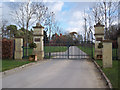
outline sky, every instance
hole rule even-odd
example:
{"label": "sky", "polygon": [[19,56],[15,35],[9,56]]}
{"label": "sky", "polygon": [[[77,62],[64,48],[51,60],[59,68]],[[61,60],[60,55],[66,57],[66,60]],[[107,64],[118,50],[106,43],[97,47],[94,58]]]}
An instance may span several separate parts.
{"label": "sky", "polygon": [[[93,2],[88,1],[90,0],[85,0],[84,2],[81,0],[74,0],[74,3],[73,0],[71,0],[71,3],[70,0],[68,1],[69,0],[64,1],[66,0],[62,1],[64,0],[59,1],[49,0],[44,0],[45,4],[49,9],[51,11],[55,12],[55,18],[59,23],[60,27],[62,27],[63,32],[73,32],[73,31],[83,35],[84,33],[84,11],[86,12],[85,15],[91,15],[90,9],[94,6],[96,2],[93,0],[92,0]],[[8,20],[12,19],[9,17],[10,9],[8,6],[8,4],[4,3],[3,4],[4,8],[3,9],[4,13],[3,11],[4,18],[5,16]],[[10,2],[16,2],[19,0],[10,0]],[[4,0],[3,0],[4,2],[6,1]],[[40,0],[36,0],[38,1],[40,1]],[[20,0],[22,1],[24,0]],[[35,1],[37,1],[35,0],[33,0]],[[93,21],[92,23],[94,23]]]}
{"label": "sky", "polygon": [[[84,27],[83,29],[84,23],[84,10],[86,10],[86,11],[96,3],[92,2],[57,2],[59,3],[54,3],[54,4],[51,8],[54,12],[54,9],[56,14],[56,18],[60,23],[60,24],[64,29],[66,32],[70,32],[75,31],[79,33],[83,33],[84,31]],[[58,8],[55,7],[58,6]],[[49,4],[51,5],[50,2]]]}
{"label": "sky", "polygon": [[[96,3],[94,2],[66,2],[62,1],[52,2],[47,2],[46,0],[45,4],[49,9],[51,11],[55,12],[55,18],[56,20],[59,24],[62,29],[63,27],[63,32],[70,32],[74,31],[80,33],[78,34],[83,34],[84,32],[84,27],[83,29],[84,21],[84,10],[86,10],[86,11]],[[3,13],[4,17],[8,19],[6,20],[8,20],[12,19],[9,17],[10,11],[10,9],[7,3],[3,3],[3,11],[6,11],[4,12]],[[11,0],[11,2],[14,2],[14,0]]]}

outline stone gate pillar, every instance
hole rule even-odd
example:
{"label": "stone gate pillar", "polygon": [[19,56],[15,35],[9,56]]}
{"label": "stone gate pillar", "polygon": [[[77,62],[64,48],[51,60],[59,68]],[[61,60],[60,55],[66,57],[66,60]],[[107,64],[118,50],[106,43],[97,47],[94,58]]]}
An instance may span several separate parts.
{"label": "stone gate pillar", "polygon": [[103,57],[103,67],[106,68],[112,67],[112,41],[108,40],[104,40],[103,43],[103,53],[102,51]]}
{"label": "stone gate pillar", "polygon": [[102,59],[102,48],[99,48],[98,46],[100,42],[101,44],[104,39],[104,25],[100,24],[100,22],[98,22],[95,26],[94,24],[95,31],[95,35],[94,33],[95,37],[95,48],[94,55],[94,59]]}
{"label": "stone gate pillar", "polygon": [[34,53],[36,56],[37,54],[37,59],[40,60],[42,60],[44,57],[44,41],[43,43],[44,34],[43,30],[44,28],[45,27],[41,26],[41,24],[37,23],[35,27],[33,27],[34,29],[33,36],[34,34],[33,41],[35,44],[36,42],[37,48],[34,48],[33,54]]}
{"label": "stone gate pillar", "polygon": [[118,58],[120,61],[120,35],[117,40],[118,44]]}
{"label": "stone gate pillar", "polygon": [[23,56],[23,47],[22,49],[23,43],[23,38],[19,37],[21,38],[15,38],[15,54],[14,58],[17,60],[21,60]]}

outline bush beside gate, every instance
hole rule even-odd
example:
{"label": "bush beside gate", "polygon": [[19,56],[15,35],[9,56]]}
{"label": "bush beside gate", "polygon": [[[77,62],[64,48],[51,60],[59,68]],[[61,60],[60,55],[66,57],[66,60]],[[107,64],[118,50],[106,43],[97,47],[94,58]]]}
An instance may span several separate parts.
{"label": "bush beside gate", "polygon": [[2,40],[2,59],[12,59],[13,57],[13,49],[14,47],[13,40],[9,40],[5,38]]}

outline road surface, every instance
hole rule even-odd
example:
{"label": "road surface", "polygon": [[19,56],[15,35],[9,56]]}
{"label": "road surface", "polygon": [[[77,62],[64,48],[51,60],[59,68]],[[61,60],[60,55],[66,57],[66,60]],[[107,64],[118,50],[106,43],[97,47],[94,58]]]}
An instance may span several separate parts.
{"label": "road surface", "polygon": [[68,60],[64,59],[60,60],[56,59],[52,60],[52,59],[50,60],[42,61],[39,63],[28,67],[23,69],[24,70],[19,71],[9,75],[3,76],[3,88],[105,88],[106,86],[104,80],[101,79],[101,75],[98,72],[94,64],[89,60]]}

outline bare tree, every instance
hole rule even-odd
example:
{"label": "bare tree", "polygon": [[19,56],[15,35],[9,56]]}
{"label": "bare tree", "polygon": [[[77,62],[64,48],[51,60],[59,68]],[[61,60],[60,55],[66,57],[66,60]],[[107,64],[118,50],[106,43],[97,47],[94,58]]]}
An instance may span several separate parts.
{"label": "bare tree", "polygon": [[6,37],[10,34],[9,33],[6,28],[8,23],[8,21],[4,19],[2,19],[2,24],[1,28],[2,34],[1,32],[2,36],[2,37]]}
{"label": "bare tree", "polygon": [[92,12],[95,24],[96,23],[98,22],[98,9],[97,4],[95,7],[94,5]]}
{"label": "bare tree", "polygon": [[84,38],[85,42],[87,39],[87,17],[85,13],[85,9],[84,11],[84,31],[85,29]]}
{"label": "bare tree", "polygon": [[64,32],[62,32],[63,28],[61,26],[60,28],[60,23],[57,21],[56,20],[53,24],[53,33],[55,33],[60,34]]}
{"label": "bare tree", "polygon": [[55,13],[53,12],[47,12],[44,25],[46,26],[49,32],[49,41],[51,39],[51,35],[53,30],[52,31],[53,27],[53,24],[55,20]]}
{"label": "bare tree", "polygon": [[107,39],[109,35],[108,34],[109,27],[111,27],[111,26],[116,19],[117,17],[117,7],[118,5],[117,4],[119,3],[115,2],[109,2],[111,1],[107,2],[103,1],[105,2],[101,2],[97,3],[96,4],[93,8],[93,15],[95,22],[95,24],[99,22],[100,22],[105,25],[105,38]]}
{"label": "bare tree", "polygon": [[[15,22],[15,25],[16,23],[19,27],[24,29],[24,34],[25,32],[24,38],[26,42],[24,42],[24,45],[26,43],[26,48],[28,45],[27,46],[28,40],[28,30],[30,27],[31,26],[37,22],[41,22],[39,21],[43,20],[43,18],[48,8],[44,6],[42,2],[37,3],[39,2],[32,2],[32,4],[29,0],[28,2],[14,3],[17,4],[17,9],[13,9],[11,12],[11,14]],[[27,56],[28,55],[28,51],[26,51]],[[16,6],[15,4],[14,6]]]}
{"label": "bare tree", "polygon": [[91,16],[88,16],[87,19],[88,26],[87,37],[87,41],[92,41],[93,39],[93,29]]}
{"label": "bare tree", "polygon": [[[17,5],[18,8],[14,10],[11,11],[11,14],[15,22],[15,24],[17,24],[20,28],[24,28],[24,29],[28,30],[29,27],[37,22],[42,22],[40,21],[44,18],[43,17],[45,14],[48,8],[44,6],[42,2],[37,3],[39,2],[35,3],[37,2],[32,2],[32,4],[29,0],[29,2],[25,2],[17,3],[18,7]],[[16,6],[15,4],[14,6]]]}

